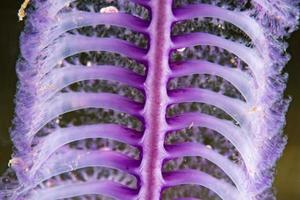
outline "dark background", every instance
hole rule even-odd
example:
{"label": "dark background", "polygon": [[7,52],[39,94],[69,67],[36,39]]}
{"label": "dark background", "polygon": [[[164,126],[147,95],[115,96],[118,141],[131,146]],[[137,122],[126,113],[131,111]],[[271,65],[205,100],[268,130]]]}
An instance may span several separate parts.
{"label": "dark background", "polygon": [[[10,158],[11,152],[11,142],[8,134],[13,116],[14,108],[14,97],[16,85],[15,63],[19,53],[18,46],[18,40],[19,34],[22,29],[23,23],[18,21],[17,15],[17,11],[23,1],[5,0],[6,4],[1,1],[0,8],[0,175],[4,171]],[[287,117],[287,124],[285,131],[289,138],[289,143],[277,167],[275,185],[277,189],[277,196],[279,200],[300,200],[300,134],[300,107],[300,31],[294,33],[288,41],[290,45],[288,51],[292,55],[292,59],[288,64],[285,70],[290,74],[286,94],[292,96],[293,98]]]}

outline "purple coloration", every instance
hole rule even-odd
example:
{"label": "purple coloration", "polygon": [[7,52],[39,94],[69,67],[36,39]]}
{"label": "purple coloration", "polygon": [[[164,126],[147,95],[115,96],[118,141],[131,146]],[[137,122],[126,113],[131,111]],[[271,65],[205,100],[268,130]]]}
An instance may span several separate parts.
{"label": "purple coloration", "polygon": [[[273,169],[285,146],[286,139],[282,132],[289,100],[283,97],[287,76],[281,72],[289,57],[285,52],[287,45],[281,40],[296,29],[299,18],[299,1],[285,0],[259,0],[227,2],[219,0],[117,0],[86,0],[32,0],[25,29],[20,38],[21,55],[16,68],[19,79],[16,101],[16,114],[11,134],[16,149],[8,166],[17,176],[0,185],[0,199],[19,200],[87,199],[120,200],[192,200],[201,199],[250,200],[276,199],[272,192]],[[116,13],[103,13],[100,9],[113,5]]]}

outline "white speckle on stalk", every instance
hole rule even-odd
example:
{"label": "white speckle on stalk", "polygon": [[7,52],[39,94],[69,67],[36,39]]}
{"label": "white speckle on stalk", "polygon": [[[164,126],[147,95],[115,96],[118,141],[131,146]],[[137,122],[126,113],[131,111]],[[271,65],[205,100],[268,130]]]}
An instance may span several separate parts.
{"label": "white speckle on stalk", "polygon": [[92,64],[89,60],[86,65],[87,67],[91,67],[92,65]]}
{"label": "white speckle on stalk", "polygon": [[109,7],[104,7],[100,9],[100,13],[118,13],[119,11],[116,7],[112,6],[107,6]]}
{"label": "white speckle on stalk", "polygon": [[188,129],[190,129],[194,126],[194,122],[193,122],[189,125]]}
{"label": "white speckle on stalk", "polygon": [[58,65],[61,66],[63,65],[63,60],[62,60],[58,62]]}
{"label": "white speckle on stalk", "polygon": [[108,147],[103,147],[99,149],[102,151],[109,151],[111,149]]}
{"label": "white speckle on stalk", "polygon": [[208,149],[212,149],[212,146],[211,145],[207,145],[206,146]]}
{"label": "white speckle on stalk", "polygon": [[177,52],[182,52],[187,48],[184,47],[182,48],[177,49]]}
{"label": "white speckle on stalk", "polygon": [[47,181],[46,184],[47,187],[51,187],[55,186],[55,180],[51,180],[51,179]]}
{"label": "white speckle on stalk", "polygon": [[65,5],[65,7],[70,7],[71,5],[70,1],[69,3],[68,1]]}
{"label": "white speckle on stalk", "polygon": [[235,58],[231,58],[230,61],[232,64],[236,64],[236,62]]}
{"label": "white speckle on stalk", "polygon": [[226,28],[221,24],[216,25],[219,27],[217,28],[224,29]]}

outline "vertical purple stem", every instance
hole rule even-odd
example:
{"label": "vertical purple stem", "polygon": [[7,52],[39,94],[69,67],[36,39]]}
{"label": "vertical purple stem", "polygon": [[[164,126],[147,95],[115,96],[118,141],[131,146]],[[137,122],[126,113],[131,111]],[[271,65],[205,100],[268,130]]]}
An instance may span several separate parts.
{"label": "vertical purple stem", "polygon": [[166,119],[166,109],[168,101],[166,86],[170,70],[168,60],[169,62],[169,49],[171,41],[170,38],[172,15],[171,7],[172,1],[170,0],[155,0],[151,1],[152,11],[152,21],[149,28],[150,36],[150,49],[148,55],[149,60],[147,81],[146,79],[145,88],[147,99],[145,106],[144,113],[146,124],[146,128],[142,142],[143,146],[143,159],[141,167],[141,180],[143,185],[139,195],[139,199],[156,200],[160,198],[160,194],[163,183],[162,170],[161,172],[162,162],[165,156],[164,145],[164,137],[167,126]]}

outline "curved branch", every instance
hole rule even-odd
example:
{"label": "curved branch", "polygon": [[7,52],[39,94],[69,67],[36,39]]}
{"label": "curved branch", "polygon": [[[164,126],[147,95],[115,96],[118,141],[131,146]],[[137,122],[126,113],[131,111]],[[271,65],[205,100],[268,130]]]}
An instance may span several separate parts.
{"label": "curved branch", "polygon": [[47,34],[47,38],[44,42],[44,44],[40,46],[44,47],[51,43],[55,39],[64,33],[70,30],[87,26],[93,26],[105,24],[106,25],[112,25],[127,28],[137,32],[140,32],[146,35],[146,31],[149,24],[148,22],[137,17],[128,14],[122,13],[108,13],[102,14],[90,12],[75,11],[68,13],[63,13],[56,16],[56,22],[53,23],[51,28]]}
{"label": "curved branch", "polygon": [[37,85],[39,88],[39,98],[41,101],[45,101],[52,97],[53,95],[67,86],[79,81],[90,80],[103,80],[116,81],[139,89],[143,89],[143,84],[146,78],[135,73],[130,70],[119,67],[106,65],[86,67],[82,66],[77,66],[70,65],[62,68],[54,69],[43,77]]}
{"label": "curved branch", "polygon": [[191,61],[187,61],[179,63],[174,63],[170,66],[172,67],[172,72],[171,76],[173,77],[177,77],[190,75],[195,74],[206,74],[215,75],[221,77],[225,79],[235,86],[241,93],[244,97],[245,97],[246,101],[252,102],[254,97],[253,97],[255,92],[253,88],[255,88],[254,82],[250,76],[244,73],[237,69],[234,69],[226,67],[210,62],[203,60],[193,60]]}
{"label": "curved branch", "polygon": [[233,145],[238,151],[243,159],[248,170],[255,169],[253,166],[256,166],[257,155],[257,149],[253,143],[251,139],[251,135],[249,135],[247,131],[234,125],[230,122],[226,120],[222,120],[212,116],[204,114],[198,113],[187,113],[179,116],[168,119],[170,130],[178,130],[190,127],[202,127],[210,129],[216,131],[230,141]]}
{"label": "curved branch", "polygon": [[72,150],[67,148],[57,153],[52,155],[35,173],[29,174],[30,178],[28,179],[32,181],[33,185],[36,185],[52,177],[68,172],[87,167],[103,167],[116,169],[121,170],[134,175],[137,175],[137,169],[140,163],[140,161],[129,157],[123,154],[114,151],[108,150],[98,150],[90,151],[76,150]]}
{"label": "curved branch", "polygon": [[260,73],[264,66],[264,62],[254,49],[247,47],[242,44],[237,43],[212,34],[204,33],[191,33],[187,34],[173,37],[173,48],[175,49],[187,47],[191,46],[204,45],[209,45],[214,46],[225,49],[226,50],[236,55],[237,56],[247,64],[252,71],[256,80],[256,81],[261,80],[262,74],[260,74]]}
{"label": "curved branch", "polygon": [[242,199],[239,193],[236,189],[236,188],[222,180],[218,179],[215,178],[205,173],[201,172],[197,170],[182,170],[178,171],[165,173],[163,175],[165,182],[166,187],[170,187],[180,185],[187,184],[191,184],[200,185],[205,187],[213,191],[217,194],[224,200],[238,200]]}
{"label": "curved branch", "polygon": [[39,56],[46,58],[43,60],[38,60],[39,68],[39,77],[41,77],[50,71],[59,63],[64,59],[70,56],[75,55],[79,53],[93,51],[104,51],[122,54],[130,58],[142,61],[144,61],[146,57],[147,50],[138,47],[132,44],[121,39],[109,38],[97,38],[82,36],[77,36],[79,35],[74,36],[69,34],[53,42],[55,43],[42,51],[42,55]]}
{"label": "curved branch", "polygon": [[189,156],[194,156],[192,157],[198,156],[206,159],[217,165],[219,167],[227,174],[238,188],[242,187],[241,188],[241,192],[242,191],[246,188],[242,188],[246,179],[246,177],[244,171],[242,171],[241,167],[235,164],[226,157],[207,147],[201,144],[188,142],[189,143],[184,143],[166,146],[166,149],[169,154],[168,158],[172,159],[175,158]]}
{"label": "curved branch", "polygon": [[63,146],[72,142],[90,138],[102,138],[114,140],[135,146],[138,146],[141,138],[141,134],[127,128],[114,124],[100,124],[98,125],[87,125],[74,127],[62,128],[58,129],[47,136],[45,140],[41,143],[34,147],[33,152],[34,150],[33,156],[34,155],[33,159],[34,163],[30,170],[32,174],[58,149]]}
{"label": "curved branch", "polygon": [[217,18],[231,23],[246,33],[252,40],[255,45],[260,51],[261,53],[264,52],[265,44],[265,37],[263,32],[260,26],[257,21],[250,17],[248,13],[233,11],[227,9],[212,5],[204,4],[198,4],[196,5],[190,5],[180,8],[174,9],[174,15],[177,20],[187,20],[193,18],[202,17],[206,17]]}
{"label": "curved branch", "polygon": [[43,196],[43,200],[47,200],[62,199],[91,194],[97,194],[115,198],[119,200],[134,200],[138,193],[137,190],[132,189],[118,183],[111,181],[87,181],[89,182],[77,183],[72,183],[64,184],[60,186],[51,187],[34,191],[29,197],[30,199],[35,200],[40,200]]}
{"label": "curved branch", "polygon": [[30,132],[29,131],[27,137],[32,138],[34,134],[49,122],[60,115],[73,111],[88,108],[99,108],[112,109],[117,111],[126,113],[137,117],[141,117],[140,112],[143,108],[143,105],[128,99],[128,98],[116,94],[106,93],[88,93],[72,92],[70,93],[62,93],[56,96],[52,99],[46,102],[41,103],[37,105],[33,108],[35,110],[32,128]]}
{"label": "curved branch", "polygon": [[199,102],[215,106],[222,109],[240,124],[242,125],[245,123],[247,123],[248,119],[246,115],[244,114],[248,113],[246,112],[251,110],[248,105],[244,102],[243,101],[228,97],[221,94],[204,89],[196,88],[188,88],[184,89],[180,89],[172,90],[169,93],[170,98],[170,102],[171,104],[175,103],[194,102]]}
{"label": "curved branch", "polygon": [[[52,18],[53,17],[62,9],[66,6],[67,6],[71,3],[77,0],[52,0],[51,3],[46,2],[48,3],[44,6],[47,6],[49,10],[48,16],[49,14]],[[149,5],[149,1],[147,0],[128,0],[134,3],[142,5],[147,7]],[[45,4],[44,1],[42,5]]]}

